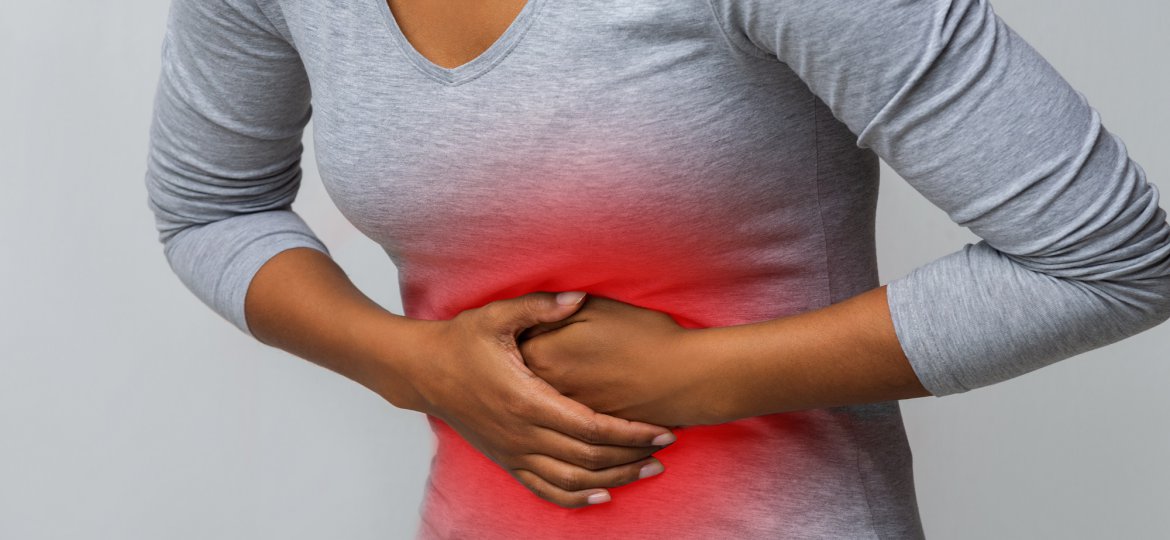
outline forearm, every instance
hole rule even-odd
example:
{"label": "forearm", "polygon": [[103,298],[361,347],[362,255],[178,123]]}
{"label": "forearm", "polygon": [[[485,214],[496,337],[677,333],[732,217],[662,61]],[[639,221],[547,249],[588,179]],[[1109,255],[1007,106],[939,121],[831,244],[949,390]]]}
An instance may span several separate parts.
{"label": "forearm", "polygon": [[768,414],[843,405],[920,397],[931,395],[920,383],[896,337],[883,286],[814,311],[751,324],[693,330],[689,336],[688,354],[706,366],[704,376],[710,380],[709,395],[723,421]]}
{"label": "forearm", "polygon": [[387,311],[359,290],[330,257],[314,249],[295,248],[280,252],[262,266],[251,281],[245,301],[246,320],[251,332],[259,341],[320,365],[365,386],[398,407],[414,409],[417,397],[407,378],[408,354],[421,326],[429,322],[400,316]]}

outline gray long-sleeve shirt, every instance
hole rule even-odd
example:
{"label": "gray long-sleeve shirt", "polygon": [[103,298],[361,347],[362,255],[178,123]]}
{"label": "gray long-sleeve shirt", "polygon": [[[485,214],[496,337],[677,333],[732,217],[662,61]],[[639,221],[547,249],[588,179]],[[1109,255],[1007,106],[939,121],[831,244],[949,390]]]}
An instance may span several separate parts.
{"label": "gray long-sleeve shirt", "polygon": [[[440,319],[496,299],[536,290],[582,290],[663,311],[690,327],[742,324],[819,308],[878,286],[873,230],[880,157],[950,218],[982,238],[888,283],[889,306],[898,338],[921,382],[937,397],[993,384],[1151,328],[1170,317],[1170,231],[1157,189],[1092,107],[983,1],[607,0],[583,3],[530,0],[501,38],[472,62],[452,69],[432,64],[407,42],[383,0],[172,0],[151,134],[146,185],[168,261],[192,292],[246,334],[243,299],[254,272],[279,251],[299,246],[329,251],[291,208],[300,180],[301,134],[311,114],[322,181],[344,216],[385,250],[398,268],[406,316]],[[439,440],[422,515],[425,536],[494,538],[664,535],[680,538],[780,537],[907,538],[922,536],[914,496],[910,454],[896,401],[750,418],[719,426],[684,428],[678,443],[659,453],[669,472],[614,490],[615,503],[570,512],[537,499],[439,420],[429,418]]]}

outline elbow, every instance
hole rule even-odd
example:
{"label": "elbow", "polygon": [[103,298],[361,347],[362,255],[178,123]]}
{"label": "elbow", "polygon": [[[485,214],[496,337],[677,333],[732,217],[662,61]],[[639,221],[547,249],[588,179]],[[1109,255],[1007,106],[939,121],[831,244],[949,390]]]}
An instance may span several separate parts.
{"label": "elbow", "polygon": [[176,215],[158,202],[153,193],[148,193],[146,200],[146,205],[153,217],[153,223],[157,241],[161,243],[164,249],[170,244],[173,238],[191,225],[183,223],[174,216]]}
{"label": "elbow", "polygon": [[1126,243],[1114,250],[1114,268],[1110,271],[1103,272],[1097,283],[1108,284],[1118,291],[1119,298],[1127,302],[1143,320],[1143,326],[1147,328],[1155,326],[1170,319],[1170,224],[1166,220],[1166,212],[1154,203],[1152,216],[1143,228]]}
{"label": "elbow", "polygon": [[1170,319],[1170,226],[1163,220],[1157,224],[1157,230],[1152,234],[1142,236],[1140,241],[1132,242],[1114,250],[1115,257],[1110,264],[1104,263],[1095,269],[1095,276],[1090,279],[1074,279],[1104,297],[1115,307],[1114,311],[1129,320],[1129,334],[1134,334],[1155,327]]}
{"label": "elbow", "polygon": [[165,255],[169,258],[177,240],[183,232],[199,226],[203,224],[182,211],[183,201],[166,190],[166,185],[148,172],[146,176],[146,205],[153,218],[153,223],[157,241],[161,244]]}
{"label": "elbow", "polygon": [[1082,294],[1077,296],[1087,303],[1084,311],[1068,307],[1069,313],[1080,312],[1080,317],[1091,317],[1092,321],[1084,329],[1091,332],[1101,332],[1111,336],[1110,342],[1138,334],[1170,320],[1170,226],[1162,221],[1158,235],[1144,236],[1142,241],[1129,243],[1094,258],[1095,263],[1061,264],[1059,270],[1041,263],[1037,259],[1021,257],[1000,252],[1002,256],[1014,261],[1018,267],[1050,278],[1070,289],[1079,289]]}
{"label": "elbow", "polygon": [[1107,291],[1113,299],[1119,301],[1120,305],[1115,311],[1129,320],[1123,334],[1130,336],[1140,333],[1158,326],[1170,319],[1170,277],[1162,277],[1127,281],[1103,282],[1098,285],[1098,290]]}
{"label": "elbow", "polygon": [[1113,277],[1100,279],[1082,283],[1091,285],[1095,291],[1107,295],[1120,313],[1130,320],[1130,334],[1135,334],[1157,326],[1170,319],[1170,242],[1163,242],[1161,248],[1156,251],[1148,252],[1140,264],[1135,265],[1128,271]]}
{"label": "elbow", "polygon": [[187,228],[198,224],[190,207],[197,190],[178,173],[178,166],[161,150],[156,142],[152,142],[148,153],[146,167],[143,177],[143,185],[145,189],[145,203],[152,216],[157,240],[162,244],[164,250],[168,250],[174,238]]}
{"label": "elbow", "polygon": [[1131,286],[1143,292],[1143,296],[1146,315],[1150,327],[1156,326],[1170,319],[1170,276],[1161,276],[1161,277],[1131,282]]}
{"label": "elbow", "polygon": [[1167,221],[1167,213],[1159,204],[1159,191],[1152,183],[1134,181],[1141,188],[1133,190],[1128,197],[1102,197],[1097,199],[1104,207],[1085,214],[1091,218],[1072,228],[1062,230],[1056,241],[1044,241],[1031,248],[1002,253],[1023,268],[1067,282],[1091,292],[1113,311],[1127,320],[1132,334],[1170,320],[1170,225]]}
{"label": "elbow", "polygon": [[216,176],[190,166],[160,151],[151,151],[144,179],[147,206],[153,216],[157,238],[169,257],[174,245],[191,232],[210,226],[226,226],[219,224],[233,219],[277,211],[289,211],[297,193],[301,177],[299,162],[280,168],[276,173],[266,176]]}

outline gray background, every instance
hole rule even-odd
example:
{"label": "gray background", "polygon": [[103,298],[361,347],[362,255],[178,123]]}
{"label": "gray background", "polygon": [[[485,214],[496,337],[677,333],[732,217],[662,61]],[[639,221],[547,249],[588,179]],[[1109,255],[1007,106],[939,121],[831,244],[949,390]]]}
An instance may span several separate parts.
{"label": "gray background", "polygon": [[[407,539],[413,532],[433,441],[421,414],[396,410],[358,384],[245,336],[198,301],[170,272],[155,236],[143,186],[147,130],[167,6],[166,0],[4,2],[0,9],[0,183],[0,522],[0,539],[224,539]],[[1170,538],[1170,391],[1170,324],[1007,382],[954,396],[903,401],[924,525],[930,538]],[[1169,2],[1159,1],[998,0],[995,10],[1086,96],[1164,194],[1162,206],[1170,207],[1170,163],[1164,126],[1170,123]],[[882,283],[978,238],[959,227],[884,167],[878,223]],[[362,290],[394,312],[401,313],[395,270],[380,249],[345,222],[321,187],[307,136],[305,185],[295,206]]]}

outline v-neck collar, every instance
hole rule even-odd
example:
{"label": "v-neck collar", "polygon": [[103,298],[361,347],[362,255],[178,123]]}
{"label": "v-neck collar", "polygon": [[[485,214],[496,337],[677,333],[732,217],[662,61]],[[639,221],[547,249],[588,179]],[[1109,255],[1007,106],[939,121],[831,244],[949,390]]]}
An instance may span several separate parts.
{"label": "v-neck collar", "polygon": [[386,0],[372,0],[380,5],[380,9],[388,29],[404,54],[417,68],[444,84],[450,86],[459,85],[485,73],[501,61],[521,39],[535,20],[545,0],[528,0],[510,24],[494,43],[472,60],[454,68],[448,68],[437,65],[418,52],[405,36],[393,15]]}

